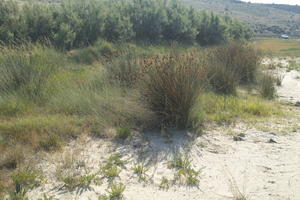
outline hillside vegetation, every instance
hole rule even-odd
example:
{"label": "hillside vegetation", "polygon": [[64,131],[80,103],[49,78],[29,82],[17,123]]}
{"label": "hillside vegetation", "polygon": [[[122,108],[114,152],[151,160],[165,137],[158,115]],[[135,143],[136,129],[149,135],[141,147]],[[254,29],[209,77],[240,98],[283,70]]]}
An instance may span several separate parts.
{"label": "hillside vegetation", "polygon": [[21,4],[15,1],[4,0],[0,2],[0,40],[4,43],[44,42],[49,42],[55,46],[63,49],[67,49],[94,44],[99,38],[114,42],[138,41],[149,42],[174,41],[191,44],[196,43],[206,45],[221,44],[231,40],[248,40],[251,36],[251,31],[247,26],[239,22],[229,18],[198,11],[192,8],[184,6],[175,0],[169,1],[156,0],[142,1],[131,0],[121,1],[100,1],[96,0],[82,1],[77,0],[73,1],[61,1],[58,3],[39,3],[25,2]]}
{"label": "hillside vegetation", "polygon": [[216,13],[227,15],[240,20],[251,25],[251,26],[257,35],[277,35],[285,33],[292,35],[300,35],[300,7],[298,6],[285,5],[267,4],[263,4],[247,3],[236,0],[180,0],[185,3],[201,10],[212,11]]}

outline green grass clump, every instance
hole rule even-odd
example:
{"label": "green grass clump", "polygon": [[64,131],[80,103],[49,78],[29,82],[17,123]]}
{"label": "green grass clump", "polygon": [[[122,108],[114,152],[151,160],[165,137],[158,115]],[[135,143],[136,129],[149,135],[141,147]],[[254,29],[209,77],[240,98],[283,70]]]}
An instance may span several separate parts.
{"label": "green grass clump", "polygon": [[200,173],[201,171],[200,170],[198,171],[192,168],[191,163],[192,162],[191,158],[186,155],[180,154],[176,154],[173,161],[169,162],[169,168],[173,168],[176,169],[176,170],[173,181],[176,182],[183,183],[189,185],[198,185],[200,180],[199,179]]}
{"label": "green grass clump", "polygon": [[125,128],[118,128],[116,133],[118,138],[122,139],[126,139],[131,136],[132,136],[132,134],[130,130],[131,129]]}
{"label": "green grass clump", "polygon": [[108,159],[105,165],[101,167],[101,172],[104,177],[110,179],[108,180],[113,180],[114,178],[119,177],[119,175],[121,171],[119,168],[120,167],[124,167],[126,162],[120,158],[122,157],[121,154],[117,153],[112,155],[108,158]]}
{"label": "green grass clump", "polygon": [[111,164],[113,164],[118,166],[120,167],[124,167],[126,163],[126,161],[122,160],[122,155],[119,153],[114,153],[116,154],[112,154],[108,159],[108,163]]}
{"label": "green grass clump", "polygon": [[171,182],[168,178],[164,177],[163,176],[160,185],[159,183],[159,188],[162,189],[166,190],[169,189]]}
{"label": "green grass clump", "polygon": [[259,82],[259,91],[262,97],[268,99],[274,99],[276,96],[276,80],[274,76],[270,74],[262,74],[261,78]]}
{"label": "green grass clump", "polygon": [[118,184],[114,183],[115,184],[112,184],[109,191],[108,190],[109,195],[109,199],[112,200],[120,200],[124,199],[124,194],[123,194],[126,188],[127,187],[123,184],[122,183]]}
{"label": "green grass clump", "polygon": [[144,163],[136,163],[133,168],[134,173],[138,176],[139,180],[142,181],[147,182],[148,180],[147,170],[148,172],[149,168],[144,165]]}

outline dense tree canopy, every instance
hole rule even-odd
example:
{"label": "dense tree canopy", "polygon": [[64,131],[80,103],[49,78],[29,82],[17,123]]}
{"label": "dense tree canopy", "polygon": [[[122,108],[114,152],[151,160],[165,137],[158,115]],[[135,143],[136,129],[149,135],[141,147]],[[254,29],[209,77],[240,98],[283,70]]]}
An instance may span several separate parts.
{"label": "dense tree canopy", "polygon": [[250,38],[252,33],[247,26],[226,16],[220,16],[198,11],[192,8],[184,6],[178,0],[127,0],[121,1],[115,0],[111,1],[105,0],[62,0],[57,3],[18,3],[12,0],[2,0],[0,3],[0,41],[3,43],[22,42],[26,41],[35,42],[49,41],[54,45],[63,49],[68,49],[92,44],[99,39],[105,39],[113,42],[132,41],[148,41],[152,42],[167,41],[174,41],[190,43],[198,43],[202,45],[212,45],[224,43],[230,40],[246,40]]}

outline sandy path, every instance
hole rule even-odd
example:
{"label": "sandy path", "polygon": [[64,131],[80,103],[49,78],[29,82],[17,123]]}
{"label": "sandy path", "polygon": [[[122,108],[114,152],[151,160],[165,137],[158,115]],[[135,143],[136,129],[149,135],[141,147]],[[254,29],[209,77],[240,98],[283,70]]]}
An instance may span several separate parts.
{"label": "sandy path", "polygon": [[290,72],[288,72],[286,73],[282,82],[282,86],[280,87],[278,87],[278,91],[279,99],[283,101],[293,103],[300,102],[300,72],[294,70]]}

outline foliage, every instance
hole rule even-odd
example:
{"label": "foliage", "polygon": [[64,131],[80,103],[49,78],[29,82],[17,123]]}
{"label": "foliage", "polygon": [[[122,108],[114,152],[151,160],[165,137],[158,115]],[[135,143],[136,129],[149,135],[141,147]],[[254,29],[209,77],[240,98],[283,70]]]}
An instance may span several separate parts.
{"label": "foliage", "polygon": [[229,40],[240,40],[249,39],[251,34],[247,26],[231,19],[219,16],[213,14],[209,15],[183,5],[179,0],[155,0],[139,1],[135,0],[117,1],[112,1],[90,0],[85,1],[77,0],[72,1],[62,0],[59,4],[55,3],[25,2],[21,5],[15,0],[5,0],[0,2],[0,41],[4,43],[9,43],[30,41],[33,42],[48,42],[61,49],[69,49],[93,44],[100,39],[104,39],[113,42],[138,41],[144,41],[159,42],[160,40],[193,43],[197,42],[203,45],[211,45],[223,43]]}
{"label": "foliage", "polygon": [[256,82],[257,72],[262,58],[260,52],[249,46],[245,44],[235,43],[230,43],[232,44],[219,46],[212,49],[208,54],[209,63],[208,68],[208,78],[214,90],[217,92],[225,94],[236,94],[236,87],[240,84],[252,84]]}

